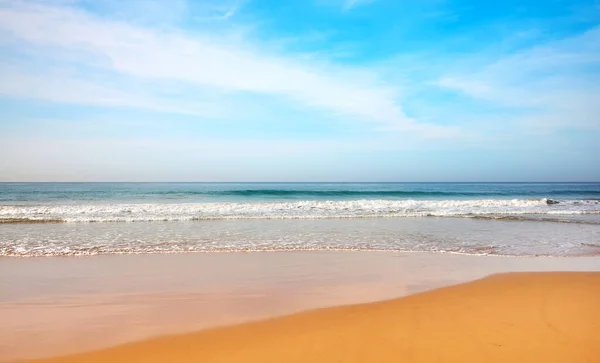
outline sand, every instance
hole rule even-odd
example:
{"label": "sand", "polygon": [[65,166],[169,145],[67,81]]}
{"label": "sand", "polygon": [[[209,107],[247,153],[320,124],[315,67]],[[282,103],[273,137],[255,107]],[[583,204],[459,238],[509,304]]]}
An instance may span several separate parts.
{"label": "sand", "polygon": [[299,251],[293,252],[190,254],[109,255],[77,257],[0,258],[0,362],[61,356],[96,350],[156,337],[194,332],[220,326],[233,325],[276,317],[319,308],[381,301],[475,280],[493,274],[506,272],[559,271],[600,271],[600,257],[557,258],[553,257],[522,258],[491,256],[472,256],[452,254],[385,252]]}
{"label": "sand", "polygon": [[77,355],[35,361],[38,362],[251,362],[597,362],[600,355],[600,272],[546,272],[542,273],[514,273],[494,275],[477,281],[439,289],[398,299],[365,304],[320,309],[264,321],[153,339]]}

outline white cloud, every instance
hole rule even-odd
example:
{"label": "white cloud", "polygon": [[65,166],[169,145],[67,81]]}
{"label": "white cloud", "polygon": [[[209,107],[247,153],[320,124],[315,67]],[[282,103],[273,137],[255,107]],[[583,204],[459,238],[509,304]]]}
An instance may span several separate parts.
{"label": "white cloud", "polygon": [[200,88],[176,86],[169,85],[169,83],[153,81],[137,82],[127,78],[118,78],[116,82],[112,76],[101,73],[97,75],[58,71],[52,72],[38,71],[34,72],[15,65],[0,62],[0,96],[27,99],[34,99],[69,104],[140,109],[156,112],[184,115],[193,115],[211,119],[232,119],[248,113],[265,115],[265,111],[258,105],[252,104],[250,100],[231,94],[225,94]]}
{"label": "white cloud", "polygon": [[239,12],[243,5],[244,1],[243,0],[239,0],[230,3],[228,2],[216,2],[218,3],[204,2],[200,3],[200,5],[196,5],[196,7],[200,6],[202,7],[201,11],[207,15],[196,17],[195,20],[212,21],[218,21],[227,20],[235,16]]}
{"label": "white cloud", "polygon": [[600,27],[596,27],[579,35],[523,50],[511,55],[503,57],[478,69],[470,69],[464,72],[443,77],[437,81],[437,85],[501,106],[522,110],[524,114],[521,119],[525,124],[538,128],[575,127],[600,128],[600,110],[598,100],[600,100],[600,74],[596,71],[600,65]]}
{"label": "white cloud", "polygon": [[[155,86],[165,83],[179,87],[186,92],[193,88],[198,95],[215,94],[258,94],[276,97],[303,106],[355,119],[380,123],[392,128],[428,133],[434,125],[423,127],[405,115],[398,103],[398,89],[382,80],[375,70],[336,65],[308,57],[276,54],[263,45],[212,34],[208,31],[191,33],[178,30],[160,31],[121,21],[98,17],[73,6],[18,2],[4,7],[0,1],[0,42],[19,47],[33,47],[43,59],[58,63],[75,58],[79,60],[78,67],[89,67],[133,80],[144,81],[137,86],[121,91],[118,85],[103,84],[86,78],[84,71],[76,77],[53,74],[51,69],[45,74],[30,75],[30,70],[21,65],[14,73],[3,66],[4,76],[0,92],[7,96],[40,98],[53,101],[127,106],[154,109],[167,109],[178,108],[180,112],[199,113],[208,108],[202,97],[183,104],[164,99],[144,88],[149,82]],[[232,8],[222,16],[232,16],[236,8]],[[51,92],[54,82],[61,94]]]}

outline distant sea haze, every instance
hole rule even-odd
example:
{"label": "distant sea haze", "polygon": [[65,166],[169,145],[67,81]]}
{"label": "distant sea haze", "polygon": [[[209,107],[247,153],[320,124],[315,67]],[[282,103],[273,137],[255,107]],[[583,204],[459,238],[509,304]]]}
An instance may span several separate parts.
{"label": "distant sea haze", "polygon": [[[422,251],[519,255],[584,255],[600,253],[600,183],[0,183],[0,254],[16,256],[73,254],[218,251],[332,249]],[[356,221],[334,235],[330,232],[345,224],[347,219]],[[312,228],[313,234],[293,232],[299,226]],[[502,230],[496,235],[485,236],[489,228]],[[567,235],[561,242],[556,237],[561,234]],[[451,230],[444,235],[441,225]],[[554,231],[549,234],[538,231]]]}

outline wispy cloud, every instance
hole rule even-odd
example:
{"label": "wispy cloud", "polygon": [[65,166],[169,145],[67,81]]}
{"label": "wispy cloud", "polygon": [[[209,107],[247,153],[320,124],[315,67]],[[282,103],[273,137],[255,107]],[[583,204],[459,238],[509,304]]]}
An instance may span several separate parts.
{"label": "wispy cloud", "polygon": [[219,2],[209,1],[203,2],[194,5],[194,11],[202,14],[193,18],[199,21],[221,21],[228,20],[237,14],[243,6],[246,1],[242,0],[236,0],[232,1],[217,1]]}
{"label": "wispy cloud", "polygon": [[235,5],[224,13],[224,14],[218,17],[218,19],[223,20],[229,19],[231,17],[238,11],[239,6],[237,4]]}
{"label": "wispy cloud", "polygon": [[[245,94],[261,94],[333,114],[364,121],[377,122],[398,130],[427,133],[438,126],[420,124],[406,116],[398,102],[398,87],[385,82],[375,69],[335,65],[314,57],[300,58],[293,55],[270,52],[268,45],[199,31],[190,34],[180,30],[160,31],[117,20],[103,18],[71,5],[19,2],[9,5],[0,1],[0,40],[19,51],[23,48],[31,48],[51,64],[78,59],[76,67],[90,68],[114,77],[112,86],[107,82],[89,78],[87,68],[75,77],[68,74],[56,74],[51,68],[35,75],[24,65],[3,68],[4,75],[0,93],[8,96],[46,99],[51,101],[116,105],[168,110],[177,108],[180,112],[199,113],[208,109],[207,115],[213,117],[217,106],[203,108],[203,97],[196,100],[185,97],[186,103],[162,97],[145,89],[150,81],[156,87],[165,84],[178,88],[177,93],[234,95]],[[230,17],[236,12],[237,7],[232,7],[221,17]],[[124,78],[126,91],[119,90]],[[212,97],[210,103],[215,104],[216,98]],[[57,86],[52,92],[52,84]]]}
{"label": "wispy cloud", "polygon": [[597,179],[598,136],[600,129],[600,31],[597,9],[589,7],[592,0],[583,1],[586,10],[572,16],[571,4],[551,2],[542,11],[530,0],[518,11],[506,3],[491,7],[475,0],[464,2],[432,0],[387,1],[365,0],[316,0],[312,2],[263,2],[248,0],[0,0],[0,179],[78,179],[81,170],[93,171],[86,179],[125,178],[200,180],[245,179],[252,174],[261,180],[276,179],[279,173],[289,180],[392,178],[422,180],[427,172],[447,171],[430,178],[439,180],[481,169],[480,177],[506,179],[495,163],[511,164],[529,158],[533,171],[541,158],[553,173],[560,157],[564,167],[575,163],[582,179]]}
{"label": "wispy cloud", "polygon": [[581,34],[529,48],[499,58],[478,68],[471,68],[468,72],[447,75],[437,80],[437,85],[459,92],[470,97],[504,107],[522,110],[522,121],[538,128],[573,127],[585,127],[600,128],[600,110],[598,101],[600,97],[600,74],[596,71],[600,65],[600,27],[595,27]]}

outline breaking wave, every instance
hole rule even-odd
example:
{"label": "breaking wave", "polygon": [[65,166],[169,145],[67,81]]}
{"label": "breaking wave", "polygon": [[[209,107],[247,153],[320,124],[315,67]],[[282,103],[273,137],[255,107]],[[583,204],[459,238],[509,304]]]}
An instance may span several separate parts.
{"label": "breaking wave", "polygon": [[529,215],[545,216],[536,220],[560,221],[560,216],[600,214],[600,200],[577,200],[557,201],[544,198],[540,199],[518,199],[506,200],[490,199],[468,200],[377,200],[311,201],[246,202],[184,203],[154,203],[140,204],[130,203],[108,204],[33,205],[20,205],[0,206],[0,223],[47,223],[70,222],[139,222],[162,221],[191,221],[233,219],[312,219],[410,217],[471,217],[497,219],[512,219],[523,220]]}

